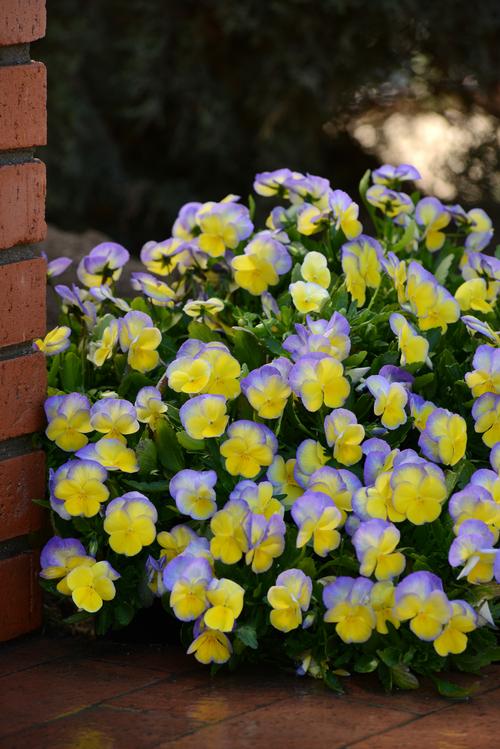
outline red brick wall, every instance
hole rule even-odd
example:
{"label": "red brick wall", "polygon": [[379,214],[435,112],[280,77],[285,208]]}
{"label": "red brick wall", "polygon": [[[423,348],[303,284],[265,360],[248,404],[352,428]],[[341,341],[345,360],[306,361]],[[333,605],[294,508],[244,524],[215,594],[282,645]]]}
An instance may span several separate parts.
{"label": "red brick wall", "polygon": [[34,157],[34,147],[46,144],[46,72],[43,64],[31,60],[29,44],[45,34],[45,0],[0,0],[0,642],[37,628],[41,623],[41,595],[37,579],[40,532],[44,523],[44,514],[32,500],[43,497],[45,478],[44,453],[34,446],[33,435],[43,427],[43,405],[46,383],[44,355],[32,352],[32,341],[45,333],[45,261],[39,257],[36,245],[45,235],[45,168],[43,163]]}

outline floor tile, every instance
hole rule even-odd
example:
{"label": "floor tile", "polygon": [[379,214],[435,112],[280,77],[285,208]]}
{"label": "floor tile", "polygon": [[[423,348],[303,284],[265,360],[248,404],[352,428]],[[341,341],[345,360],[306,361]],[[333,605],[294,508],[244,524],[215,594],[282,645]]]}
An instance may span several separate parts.
{"label": "floor tile", "polygon": [[81,646],[80,642],[73,638],[41,638],[37,635],[23,637],[16,641],[0,644],[0,676],[22,670],[66,655],[79,654]]}
{"label": "floor tile", "polygon": [[166,741],[160,745],[163,749],[229,749],[245,749],[249,747],[285,747],[289,749],[338,749],[350,741],[368,737],[414,718],[397,710],[366,705],[361,712],[359,704],[329,693],[297,696],[257,709],[252,709],[237,717],[201,728],[194,733],[172,742]]}
{"label": "floor tile", "polygon": [[145,712],[138,715],[133,712],[112,709],[105,707],[95,707],[41,726],[8,736],[0,740],[1,749],[25,749],[29,747],[36,749],[149,749],[169,740],[174,740],[189,731],[194,731],[200,724],[187,718],[172,716],[165,712]]}
{"label": "floor tile", "polygon": [[76,711],[117,695],[152,683],[160,677],[147,670],[79,658],[64,658],[5,676],[0,679],[0,735],[24,728],[34,723],[43,722]]}
{"label": "floor tile", "polygon": [[466,702],[458,702],[448,706],[445,710],[419,718],[409,725],[393,728],[376,737],[376,744],[370,740],[358,741],[353,737],[348,745],[349,749],[386,749],[415,749],[418,745],[432,749],[490,749],[498,745],[498,738],[500,734],[500,689],[496,689]]}

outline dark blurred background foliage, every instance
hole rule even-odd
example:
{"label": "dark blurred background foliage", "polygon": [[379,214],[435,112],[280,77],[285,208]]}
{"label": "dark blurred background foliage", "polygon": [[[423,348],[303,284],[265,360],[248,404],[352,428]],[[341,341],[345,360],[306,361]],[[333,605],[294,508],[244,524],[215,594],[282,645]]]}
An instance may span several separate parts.
{"label": "dark blurred background foliage", "polygon": [[[187,200],[221,199],[229,191],[248,196],[255,172],[284,166],[320,174],[354,195],[363,170],[380,162],[379,142],[383,141],[382,124],[391,113],[437,112],[448,121],[460,115],[463,128],[470,127],[469,114],[478,113],[492,126],[467,146],[465,156],[444,167],[458,201],[479,203],[494,213],[500,190],[499,162],[500,72],[500,1],[435,0],[207,0],[92,0],[82,5],[81,0],[50,0],[48,34],[33,50],[49,67],[49,145],[42,156],[49,166],[48,220],[67,230],[99,229],[136,251],[146,239],[165,239],[180,205]],[[368,145],[356,137],[354,124],[366,117],[373,124]]]}

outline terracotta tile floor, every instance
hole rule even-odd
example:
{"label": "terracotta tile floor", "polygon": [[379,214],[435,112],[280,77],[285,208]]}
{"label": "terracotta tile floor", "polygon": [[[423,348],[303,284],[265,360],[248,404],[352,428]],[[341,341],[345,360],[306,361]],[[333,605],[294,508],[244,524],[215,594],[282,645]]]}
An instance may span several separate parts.
{"label": "terracotta tile floor", "polygon": [[338,697],[324,688],[321,683],[263,669],[210,677],[208,672],[175,648],[47,638],[35,635],[0,647],[0,749],[148,749],[153,747],[190,749],[258,749],[269,746],[275,749],[421,749],[491,749],[497,745],[500,732],[500,667],[490,668],[480,677],[462,677],[462,683],[477,682],[476,696],[467,702],[452,702],[438,696],[427,685],[415,693],[386,694],[368,677],[345,680],[347,695]]}

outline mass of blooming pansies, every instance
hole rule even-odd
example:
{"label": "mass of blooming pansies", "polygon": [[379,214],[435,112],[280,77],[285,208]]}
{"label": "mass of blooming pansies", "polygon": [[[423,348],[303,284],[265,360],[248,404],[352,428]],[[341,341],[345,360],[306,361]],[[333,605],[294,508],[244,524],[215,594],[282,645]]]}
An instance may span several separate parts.
{"label": "mass of blooming pansies", "polygon": [[418,674],[432,676],[443,693],[456,694],[456,688],[436,675],[443,670],[475,671],[500,657],[495,631],[500,612],[500,341],[497,300],[500,284],[500,262],[493,253],[491,221],[482,209],[465,210],[415,192],[420,176],[414,166],[384,166],[361,179],[359,204],[324,178],[283,169],[257,174],[248,209],[237,196],[182,206],[169,238],[146,243],[139,254],[145,270],[131,274],[128,294],[118,295],[129,252],[112,241],[98,245],[76,266],[77,284],[56,283],[71,261],[63,257],[48,263],[49,282],[61,303],[61,324],[34,345],[47,355],[49,392],[46,404],[50,507],[54,534],[42,550],[41,575],[44,587],[76,607],[68,621],[94,616],[97,633],[127,625],[139,609],[152,606],[158,617],[175,617],[187,651],[204,664],[236,664],[247,659],[289,664],[340,689],[339,676],[376,671],[386,687],[416,687]]}

